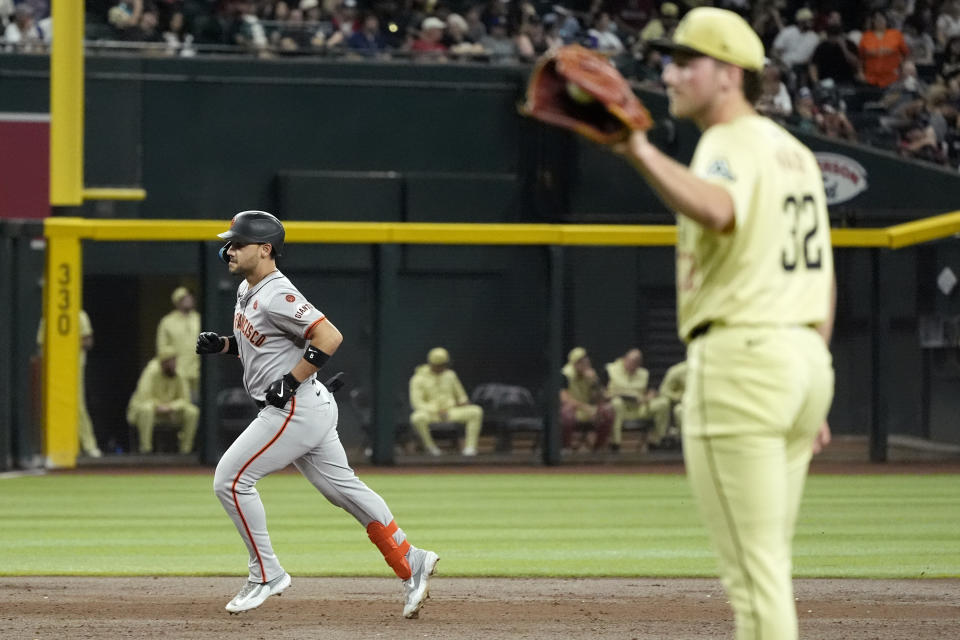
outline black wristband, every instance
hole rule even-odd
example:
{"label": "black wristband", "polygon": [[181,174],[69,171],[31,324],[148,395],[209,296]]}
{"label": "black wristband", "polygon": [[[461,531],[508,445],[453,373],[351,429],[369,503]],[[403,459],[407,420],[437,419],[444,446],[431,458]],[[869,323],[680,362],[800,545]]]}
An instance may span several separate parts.
{"label": "black wristband", "polygon": [[318,369],[320,368],[329,360],[330,356],[312,345],[309,345],[303,357],[308,363],[314,366]]}
{"label": "black wristband", "polygon": [[239,355],[237,339],[232,335],[230,336],[221,336],[227,341],[227,346],[226,353],[234,355]]}

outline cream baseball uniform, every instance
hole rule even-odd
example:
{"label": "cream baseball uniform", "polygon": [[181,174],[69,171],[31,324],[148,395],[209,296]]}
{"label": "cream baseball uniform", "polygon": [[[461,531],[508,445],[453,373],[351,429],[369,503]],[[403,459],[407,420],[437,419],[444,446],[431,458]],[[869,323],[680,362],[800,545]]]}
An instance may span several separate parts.
{"label": "cream baseball uniform", "polygon": [[622,436],[622,426],[625,420],[642,419],[651,418],[654,423],[653,433],[649,437],[649,442],[655,445],[660,443],[668,430],[670,418],[670,402],[668,398],[657,397],[647,398],[649,375],[649,370],[639,366],[632,374],[627,372],[622,356],[613,362],[605,364],[608,377],[607,393],[612,397],[611,402],[615,412],[615,418],[613,423],[611,442],[617,445],[621,444]]}
{"label": "cream baseball uniform", "polygon": [[[178,446],[180,454],[189,454],[193,449],[199,418],[199,408],[192,404],[188,381],[176,370],[172,376],[167,376],[162,367],[162,361],[177,354],[171,347],[164,347],[155,358],[151,359],[141,373],[135,390],[128,404],[126,415],[127,421],[137,429],[139,436],[139,449],[141,453],[153,452],[153,434],[156,423],[161,420],[169,424],[179,425],[178,436]],[[164,415],[160,415],[157,410],[158,405],[166,405],[171,411]]]}
{"label": "cream baseball uniform", "polygon": [[[78,316],[78,325],[81,342],[80,350],[78,356],[79,367],[78,384],[78,414],[77,427],[80,445],[83,452],[93,457],[99,457],[103,454],[98,447],[91,419],[86,402],[85,387],[85,369],[87,357],[87,350],[82,343],[84,339],[93,336],[93,330],[91,321],[85,310],[81,309]],[[42,349],[44,340],[45,323],[43,318],[41,317],[36,338],[37,345]]]}
{"label": "cream baseball uniform", "polygon": [[193,309],[186,313],[174,309],[163,317],[157,327],[156,346],[158,353],[165,348],[171,348],[177,353],[177,368],[179,373],[188,383],[192,396],[196,397],[199,391],[200,357],[195,351],[196,337],[200,331],[200,314]]}
{"label": "cream baseball uniform", "polygon": [[[309,335],[316,324],[325,321],[325,316],[308,301],[280,271],[274,271],[250,289],[246,280],[240,281],[234,315],[234,333],[244,371],[243,379],[246,390],[261,406],[259,414],[228,449],[220,460],[215,473],[214,491],[249,549],[249,581],[262,584],[284,575],[267,531],[265,512],[255,485],[260,478],[293,464],[330,502],[346,510],[366,528],[373,521],[390,526],[394,518],[384,500],[361,481],[349,465],[337,432],[338,408],[332,394],[312,375],[301,383],[295,394],[282,409],[264,403],[266,388],[286,374],[303,358]],[[392,538],[400,545],[407,537],[399,527]]]}
{"label": "cream baseball uniform", "polygon": [[686,387],[687,367],[686,360],[671,366],[666,372],[659,388],[659,392],[660,396],[668,399],[671,403],[673,407],[672,412],[674,425],[678,431],[682,428],[682,406],[683,396]]}
{"label": "cream baseball uniform", "polygon": [[420,364],[409,382],[409,395],[412,411],[410,421],[428,451],[438,451],[429,429],[430,423],[442,421],[441,412],[446,411],[445,420],[452,422],[461,422],[465,424],[464,451],[475,452],[482,426],[483,412],[482,407],[468,402],[469,398],[456,373],[451,368],[435,374],[428,364]]}
{"label": "cream baseball uniform", "polygon": [[735,612],[738,639],[790,640],[797,637],[797,624],[791,577],[792,538],[815,434],[825,418],[833,395],[833,369],[827,345],[813,327],[828,319],[833,272],[829,222],[820,170],[812,153],[781,127],[761,116],[746,115],[704,130],[690,167],[694,174],[728,191],[734,203],[735,229],[727,234],[713,232],[683,216],[678,216],[677,274],[679,336],[689,343],[687,385],[683,406],[683,445],[688,474],[697,502],[719,556],[721,577]]}

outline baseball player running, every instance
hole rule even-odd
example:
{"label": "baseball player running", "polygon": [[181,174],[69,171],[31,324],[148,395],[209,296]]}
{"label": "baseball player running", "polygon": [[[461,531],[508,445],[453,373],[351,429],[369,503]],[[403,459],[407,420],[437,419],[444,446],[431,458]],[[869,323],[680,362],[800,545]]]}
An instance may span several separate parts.
{"label": "baseball player running", "polygon": [[751,103],[760,95],[764,47],[750,26],[734,12],[706,7],[693,9],[680,22],[671,41],[659,43],[673,55],[663,73],[671,115],[692,120],[703,131],[689,169],[658,151],[640,131],[616,149],[627,157],[668,206],[678,213],[676,258],[679,334],[688,344],[689,370],[683,412],[683,447],[690,483],[719,559],[721,578],[734,610],[737,640],[794,640],[799,634],[791,581],[792,536],[812,449],[830,438],[825,418],[832,399],[834,378],[828,344],[832,329],[835,298],[829,224],[820,170],[812,153],[781,127],[756,113]]}
{"label": "baseball player running", "polygon": [[211,332],[201,332],[196,343],[198,354],[227,353],[240,356],[245,387],[261,411],[224,454],[215,471],[214,491],[249,549],[249,579],[225,609],[234,614],[260,606],[270,595],[280,595],[292,582],[274,552],[267,529],[264,508],[255,486],[259,479],[292,463],[331,502],[347,511],[360,522],[389,565],[404,582],[404,617],[415,619],[429,594],[429,582],[439,559],[436,553],[411,546],[382,498],[361,481],[349,465],[337,432],[338,406],[330,392],[315,375],[342,343],[342,334],[276,267],[275,258],[282,254],[285,231],[279,220],[265,211],[242,211],[233,218],[230,229],[218,236],[228,242],[220,251],[220,258],[228,263],[230,272],[244,277],[238,288],[232,335],[221,336]]}

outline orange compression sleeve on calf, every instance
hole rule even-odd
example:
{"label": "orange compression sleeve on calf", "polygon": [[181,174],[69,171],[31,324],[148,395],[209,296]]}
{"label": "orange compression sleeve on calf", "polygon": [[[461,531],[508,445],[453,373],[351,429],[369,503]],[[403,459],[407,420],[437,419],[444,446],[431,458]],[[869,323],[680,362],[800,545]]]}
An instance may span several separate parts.
{"label": "orange compression sleeve on calf", "polygon": [[392,536],[398,529],[396,522],[392,521],[386,526],[374,520],[367,527],[367,532],[370,539],[382,553],[387,563],[401,579],[406,580],[410,578],[412,574],[409,564],[405,556],[410,548],[410,543],[405,540],[399,546]]}

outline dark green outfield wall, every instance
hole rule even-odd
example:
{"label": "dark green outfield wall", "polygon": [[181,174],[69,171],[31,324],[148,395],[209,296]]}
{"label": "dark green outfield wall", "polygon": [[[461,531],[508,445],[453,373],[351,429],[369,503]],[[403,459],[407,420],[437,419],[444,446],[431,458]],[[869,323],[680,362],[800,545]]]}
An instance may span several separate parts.
{"label": "dark green outfield wall", "polygon": [[[87,57],[85,170],[87,186],[142,184],[150,195],[144,204],[87,205],[91,216],[211,218],[252,206],[273,210],[286,219],[416,220],[470,220],[648,219],[666,212],[624,163],[601,149],[537,125],[516,114],[529,67],[330,62],[312,60],[183,59]],[[807,136],[804,140],[816,151],[842,152],[868,169],[868,191],[834,209],[835,216],[861,225],[908,219],[956,208],[960,174],[902,162],[890,155]],[[45,57],[0,55],[0,111],[45,112],[48,108],[49,74]],[[689,156],[697,137],[690,126],[679,126],[669,149],[683,159]],[[662,95],[642,94],[658,120],[666,116]],[[661,125],[656,137],[667,138],[666,128]]]}
{"label": "dark green outfield wall", "polygon": [[[86,131],[86,185],[143,185],[149,194],[144,203],[88,203],[81,212],[92,217],[227,218],[239,209],[264,208],[296,220],[477,221],[669,221],[671,217],[627,166],[605,151],[517,116],[527,67],[330,63],[321,61],[185,60],[94,57],[87,60]],[[358,385],[371,386],[375,368],[395,367],[401,392],[413,367],[435,343],[449,347],[467,388],[486,381],[513,381],[541,390],[549,383],[549,262],[544,248],[410,247],[400,249],[395,293],[400,312],[386,324],[376,318],[375,251],[368,247],[296,245],[281,266],[347,335],[336,362]],[[957,349],[920,349],[917,336],[920,315],[960,315],[958,296],[937,293],[934,282],[944,265],[960,273],[960,247],[954,240],[899,252],[839,251],[840,309],[834,349],[839,380],[832,419],[839,432],[868,433],[875,416],[889,431],[960,442]],[[214,260],[215,245],[95,243],[85,243],[85,304],[96,330],[97,345],[90,356],[87,381],[90,407],[100,438],[126,441],[123,412],[141,366],[151,355],[155,322],[169,309],[168,293],[181,282],[200,289],[207,327],[227,330],[235,285]],[[675,338],[672,249],[574,248],[563,251],[562,350],[582,343],[601,365],[636,343],[645,349],[655,379],[683,353]],[[0,445],[22,460],[37,445],[11,428],[24,414],[22,376],[39,311],[37,284],[43,254],[8,227],[0,246],[0,267],[17,275],[4,280],[0,310],[0,421]],[[844,153],[868,168],[870,189],[831,212],[837,224],[881,225],[959,208],[960,176],[817,138],[806,140],[816,150]],[[2,55],[0,59],[0,111],[46,112],[48,81],[46,58]],[[679,159],[689,158],[697,132],[683,125],[671,141],[662,125],[656,136]],[[388,326],[392,335],[390,365],[374,365],[377,326]],[[347,441],[360,440],[356,417],[343,400],[340,416]],[[237,382],[236,368],[222,362],[212,370],[219,387]],[[871,339],[878,336],[884,361],[872,363]],[[658,117],[665,115],[661,97],[644,95]]]}

